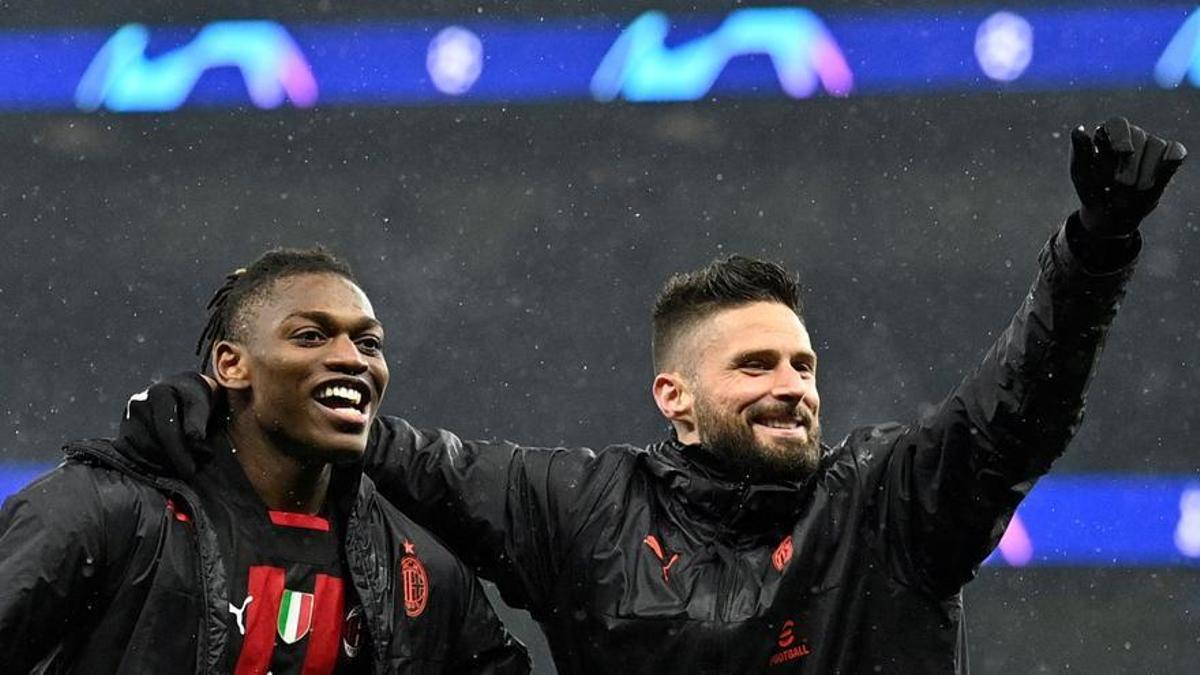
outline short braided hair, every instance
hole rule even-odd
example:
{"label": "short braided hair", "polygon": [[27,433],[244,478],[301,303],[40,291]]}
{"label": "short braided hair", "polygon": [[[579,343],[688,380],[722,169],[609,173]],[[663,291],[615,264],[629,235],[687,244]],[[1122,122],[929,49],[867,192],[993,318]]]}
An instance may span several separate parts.
{"label": "short braided hair", "polygon": [[228,274],[207,305],[209,317],[197,343],[196,352],[201,358],[201,370],[208,370],[212,348],[220,341],[245,339],[242,333],[246,309],[262,302],[276,282],[287,277],[306,274],[332,274],[340,276],[357,285],[357,281],[348,265],[321,247],[306,249],[276,248],[264,253],[247,267],[238,269]]}
{"label": "short braided hair", "polygon": [[653,312],[653,358],[656,371],[660,372],[667,368],[673,352],[680,339],[702,320],[721,310],[761,301],[781,303],[791,309],[803,321],[798,278],[776,263],[734,254],[727,258],[715,260],[699,270],[673,275],[664,285],[657,298]]}

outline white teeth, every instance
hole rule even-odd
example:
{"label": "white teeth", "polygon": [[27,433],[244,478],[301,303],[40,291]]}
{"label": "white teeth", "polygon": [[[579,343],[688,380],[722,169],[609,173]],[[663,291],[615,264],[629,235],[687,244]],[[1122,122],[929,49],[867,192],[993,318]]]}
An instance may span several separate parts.
{"label": "white teeth", "polygon": [[360,404],[362,400],[362,394],[358,390],[347,387],[329,385],[319,392],[318,398],[340,398],[348,401],[356,406]]}
{"label": "white teeth", "polygon": [[800,423],[795,420],[767,420],[760,423],[771,428],[786,429],[794,429],[799,427]]}

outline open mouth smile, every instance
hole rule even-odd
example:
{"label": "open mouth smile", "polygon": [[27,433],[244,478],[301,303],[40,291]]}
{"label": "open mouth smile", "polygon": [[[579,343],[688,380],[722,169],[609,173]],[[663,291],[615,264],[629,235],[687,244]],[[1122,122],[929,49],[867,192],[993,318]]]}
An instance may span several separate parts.
{"label": "open mouth smile", "polygon": [[808,438],[808,420],[802,416],[786,416],[784,417],[761,417],[750,420],[752,425],[762,429],[769,435],[774,436],[796,438]]}
{"label": "open mouth smile", "polygon": [[361,381],[350,379],[338,379],[321,384],[314,390],[313,398],[334,420],[350,426],[358,427],[365,426],[369,418],[368,412],[372,398],[370,387]]}
{"label": "open mouth smile", "polygon": [[764,421],[755,422],[760,425],[775,429],[796,429],[804,426],[802,421],[798,420],[764,420]]}

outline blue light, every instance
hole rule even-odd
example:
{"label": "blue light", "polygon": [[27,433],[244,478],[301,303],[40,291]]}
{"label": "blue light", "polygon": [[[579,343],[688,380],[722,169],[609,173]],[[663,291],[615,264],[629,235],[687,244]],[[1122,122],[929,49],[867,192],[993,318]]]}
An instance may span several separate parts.
{"label": "blue light", "polygon": [[140,24],[126,25],[115,32],[94,57],[76,88],[75,101],[80,109],[90,111],[103,107],[116,111],[170,111],[182,106],[203,74],[212,69],[232,66],[240,71],[251,101],[259,108],[275,108],[290,98],[297,106],[308,107],[316,102],[317,86],[308,63],[286,29],[276,23],[264,21],[229,21],[208,24],[187,44],[151,59],[146,57],[151,31]]}
{"label": "blue light", "polygon": [[1066,475],[1046,477],[1033,489],[1018,511],[1019,527],[1023,530],[1007,553],[1004,544],[989,559],[988,564],[1022,566],[1200,566],[1200,481],[1193,478],[1172,476]]}
{"label": "blue light", "polygon": [[[168,110],[182,105],[234,107],[250,102],[262,107],[314,104],[319,83],[321,105],[411,105],[568,100],[666,101],[738,96],[810,96],[822,90],[835,95],[864,96],[903,93],[1072,91],[1175,87],[1185,81],[1200,85],[1200,21],[1189,6],[1148,6],[1109,8],[1030,8],[999,23],[987,23],[994,13],[980,7],[815,13],[796,7],[738,9],[722,16],[643,14],[624,25],[599,17],[549,20],[439,21],[282,25],[264,21],[217,22],[197,29],[124,27],[112,33],[92,30],[0,31],[0,110],[58,110],[75,108],[125,110]],[[173,47],[147,57],[147,42]],[[241,82],[215,70],[241,73]]]}
{"label": "blue light", "polygon": [[1168,88],[1178,87],[1186,76],[1193,86],[1200,86],[1200,33],[1200,9],[1190,16],[1173,37],[1155,66],[1155,78],[1160,86]]}
{"label": "blue light", "polygon": [[18,491],[30,483],[38,476],[52,469],[54,465],[30,463],[9,463],[0,465],[0,501],[5,500],[9,495]]}
{"label": "blue light", "polygon": [[640,15],[621,33],[596,70],[591,81],[591,92],[597,100],[608,101],[621,96],[631,101],[674,101],[697,100],[709,92],[729,61],[738,56],[763,54],[770,57],[783,91],[795,98],[808,98],[817,89],[818,81],[833,95],[847,95],[853,86],[853,76],[838,45],[819,18],[810,11],[797,8],[758,8],[732,11],[716,31],[674,47],[665,46],[669,28],[667,15],[653,11]]}

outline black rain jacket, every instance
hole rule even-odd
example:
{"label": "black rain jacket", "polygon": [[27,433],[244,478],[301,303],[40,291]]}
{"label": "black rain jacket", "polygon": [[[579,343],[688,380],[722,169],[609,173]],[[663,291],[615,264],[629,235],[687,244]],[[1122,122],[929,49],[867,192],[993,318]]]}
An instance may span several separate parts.
{"label": "black rain jacket", "polygon": [[967,669],[961,589],[997,544],[1019,502],[1064,450],[1081,420],[1086,387],[1141,242],[1118,251],[1110,273],[1090,273],[1079,256],[1107,260],[1072,216],[1041,252],[1039,274],[1015,316],[979,365],[931,415],[913,424],[861,427],[825,453],[818,473],[805,483],[747,483],[724,466],[719,452],[670,440],[643,448],[621,445],[601,449],[536,449],[509,443],[467,442],[446,431],[421,431],[394,417],[377,421],[365,468],[385,496],[432,530],[499,586],[508,603],[527,608],[544,628],[560,673],[964,673]]}
{"label": "black rain jacket", "polygon": [[[188,480],[199,457],[171,457],[141,436],[142,451],[103,440],[68,444],[64,463],[8,499],[0,513],[0,671],[7,673],[220,673],[226,641],[229,595],[216,537]],[[342,502],[335,511],[344,515],[346,569],[363,607],[371,673],[528,673],[530,663],[523,647],[504,631],[475,576],[436,539],[379,496],[372,482],[354,467],[336,471],[329,495]],[[424,614],[408,618],[398,578],[405,539],[415,544],[429,577],[429,600]],[[188,513],[190,523],[174,518],[176,509]]]}

